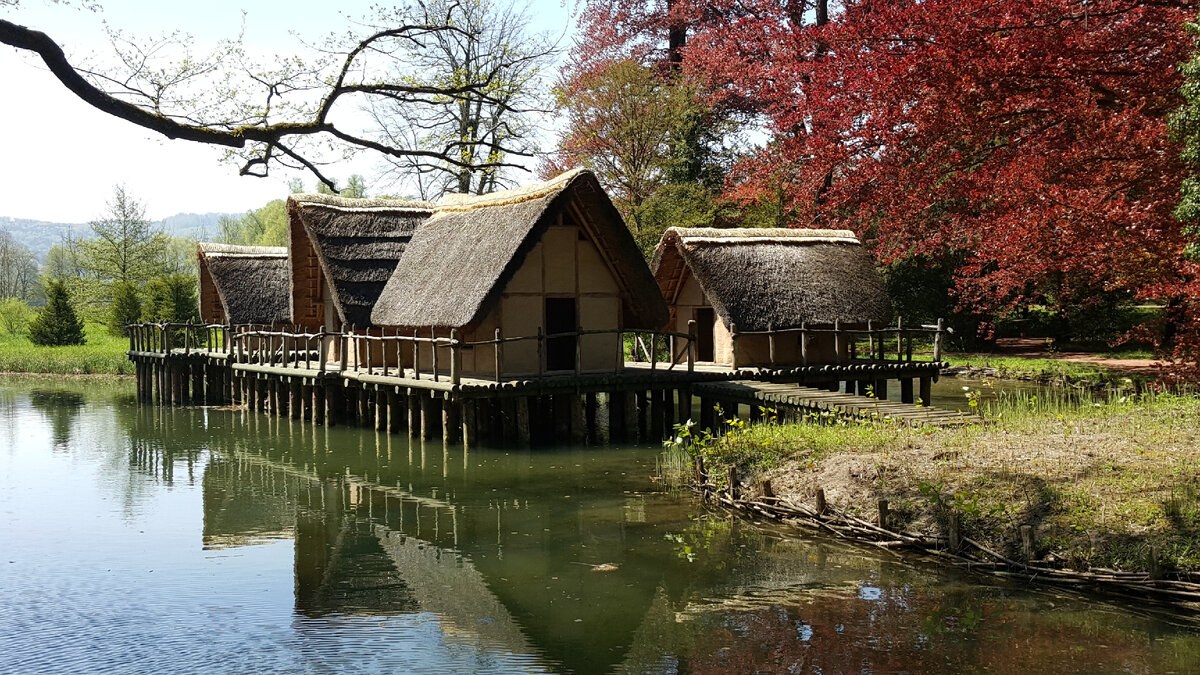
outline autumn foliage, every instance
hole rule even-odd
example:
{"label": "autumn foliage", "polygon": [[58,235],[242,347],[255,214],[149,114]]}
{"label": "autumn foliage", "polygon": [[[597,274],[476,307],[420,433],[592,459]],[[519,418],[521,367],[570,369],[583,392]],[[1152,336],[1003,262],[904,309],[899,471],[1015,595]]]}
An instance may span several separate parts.
{"label": "autumn foliage", "polygon": [[1200,284],[1184,252],[1191,236],[1174,216],[1184,170],[1167,119],[1182,104],[1180,67],[1194,46],[1183,25],[1197,15],[1195,3],[1128,0],[1089,2],[1067,0],[848,0],[823,16],[824,3],[795,0],[679,0],[655,3],[620,0],[593,3],[577,54],[581,71],[618,56],[665,61],[670,30],[686,29],[680,69],[714,107],[736,110],[760,124],[767,140],[730,172],[726,196],[748,203],[777,199],[789,225],[851,227],[874,244],[881,264],[919,256],[958,259],[954,289],[960,306],[992,318],[1025,303],[1084,306],[1117,297],[1168,303],[1167,350],[1194,363],[1200,343]]}

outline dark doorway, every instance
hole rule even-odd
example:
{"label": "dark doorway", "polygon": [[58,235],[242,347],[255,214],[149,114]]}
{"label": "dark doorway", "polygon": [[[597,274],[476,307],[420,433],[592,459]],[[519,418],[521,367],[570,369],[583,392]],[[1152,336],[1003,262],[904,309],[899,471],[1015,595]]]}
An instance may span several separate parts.
{"label": "dark doorway", "polygon": [[695,319],[697,326],[696,360],[703,362],[714,362],[714,331],[715,315],[712,307],[695,309]]}
{"label": "dark doorway", "polygon": [[[547,336],[562,333],[573,333],[577,331],[577,319],[576,300],[572,298],[545,298],[545,323]],[[576,366],[576,346],[577,336],[551,338],[546,340],[546,367],[547,371],[564,370],[574,370]]]}

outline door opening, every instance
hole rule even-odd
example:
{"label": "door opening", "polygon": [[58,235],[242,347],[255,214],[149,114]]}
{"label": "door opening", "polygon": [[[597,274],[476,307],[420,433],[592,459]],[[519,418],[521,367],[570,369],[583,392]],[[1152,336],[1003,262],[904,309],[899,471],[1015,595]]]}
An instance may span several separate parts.
{"label": "door opening", "polygon": [[703,362],[714,362],[714,334],[715,314],[713,308],[709,307],[695,309],[695,318],[697,329],[696,360]]}
{"label": "door opening", "polygon": [[[575,298],[545,298],[545,323],[547,335],[566,333],[573,333],[578,330],[576,302]],[[576,344],[578,336],[572,335],[563,337],[549,338],[546,342],[546,371],[574,370],[576,366]]]}

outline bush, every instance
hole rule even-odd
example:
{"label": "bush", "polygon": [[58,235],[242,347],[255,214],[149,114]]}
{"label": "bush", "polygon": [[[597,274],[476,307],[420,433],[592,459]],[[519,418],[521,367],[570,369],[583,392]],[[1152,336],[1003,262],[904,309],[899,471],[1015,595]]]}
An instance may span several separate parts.
{"label": "bush", "polygon": [[150,322],[182,323],[197,320],[199,315],[196,297],[196,280],[185,274],[173,274],[152,280],[147,287],[147,298],[142,309],[142,320]]}
{"label": "bush", "polygon": [[29,329],[29,339],[34,345],[45,346],[80,345],[85,344],[84,326],[71,305],[69,294],[63,281],[50,281],[46,291],[47,299],[46,306],[31,323]]}
{"label": "bush", "polygon": [[24,335],[27,331],[31,320],[33,316],[33,312],[25,302],[18,298],[4,298],[0,303],[0,330],[13,335]]}
{"label": "bush", "polygon": [[110,306],[108,324],[110,333],[116,336],[128,336],[127,325],[138,322],[141,318],[142,312],[142,303],[135,287],[131,284],[122,282],[114,284],[112,295],[112,302]]}

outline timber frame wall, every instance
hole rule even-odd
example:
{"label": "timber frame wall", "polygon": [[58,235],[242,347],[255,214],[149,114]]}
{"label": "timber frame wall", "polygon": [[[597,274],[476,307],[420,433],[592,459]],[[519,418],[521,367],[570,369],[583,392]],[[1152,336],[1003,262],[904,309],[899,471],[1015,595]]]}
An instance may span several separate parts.
{"label": "timber frame wall", "polygon": [[[937,326],[909,328],[900,325],[869,331],[825,329],[839,345],[846,340],[848,357],[837,363],[742,369],[695,364],[696,327],[692,321],[688,333],[615,330],[497,338],[478,342],[462,341],[455,330],[445,337],[272,329],[255,325],[131,324],[129,357],[135,365],[139,402],[150,405],[232,405],[323,425],[355,424],[390,432],[463,443],[518,444],[660,442],[675,426],[699,415],[702,427],[715,428],[714,406],[736,413],[743,401],[700,398],[700,411],[693,411],[693,384],[742,380],[788,383],[886,398],[886,380],[899,379],[901,403],[914,403],[914,385],[918,384],[922,402],[930,401],[930,385],[945,364],[940,361],[942,337],[947,331],[940,320]],[[612,372],[539,372],[531,376],[505,377],[500,362],[506,344],[534,342],[539,362],[544,364],[546,340],[573,335],[577,346],[583,337],[615,332],[621,354]],[[494,377],[462,375],[462,350],[487,344],[497,356]],[[913,338],[919,335],[933,335],[932,360],[914,360]],[[374,362],[373,353],[398,355]],[[780,330],[794,340],[796,332],[816,329]],[[337,360],[340,353],[367,357]],[[411,352],[412,361],[398,358]],[[770,344],[776,335],[764,334]],[[800,333],[801,343],[811,336]]]}

